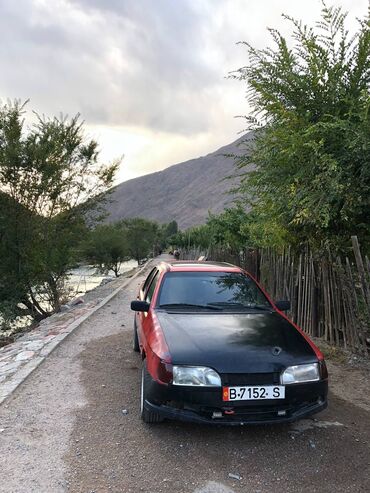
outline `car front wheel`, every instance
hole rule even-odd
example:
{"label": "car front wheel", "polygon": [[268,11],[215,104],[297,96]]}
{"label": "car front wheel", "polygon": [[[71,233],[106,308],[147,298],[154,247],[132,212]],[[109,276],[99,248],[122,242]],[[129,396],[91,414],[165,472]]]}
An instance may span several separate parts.
{"label": "car front wheel", "polygon": [[145,423],[158,423],[163,421],[163,418],[157,413],[147,410],[144,405],[145,401],[147,398],[147,390],[151,380],[151,376],[147,370],[146,364],[146,360],[144,359],[142,367],[141,382],[140,410],[140,414],[142,419]]}

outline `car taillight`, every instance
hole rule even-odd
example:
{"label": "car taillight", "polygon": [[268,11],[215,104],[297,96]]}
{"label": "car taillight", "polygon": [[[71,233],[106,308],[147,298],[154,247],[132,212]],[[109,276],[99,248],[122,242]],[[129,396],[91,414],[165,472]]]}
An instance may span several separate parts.
{"label": "car taillight", "polygon": [[328,378],[328,372],[326,364],[324,360],[322,360],[319,362],[319,366],[320,378],[325,380],[326,379]]}

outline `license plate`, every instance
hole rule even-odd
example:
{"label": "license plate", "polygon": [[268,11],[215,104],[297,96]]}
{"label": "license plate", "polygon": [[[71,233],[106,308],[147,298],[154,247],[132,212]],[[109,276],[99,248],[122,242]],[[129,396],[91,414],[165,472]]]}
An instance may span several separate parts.
{"label": "license plate", "polygon": [[285,399],[285,386],[245,386],[243,387],[223,387],[223,401],[257,400],[278,399]]}

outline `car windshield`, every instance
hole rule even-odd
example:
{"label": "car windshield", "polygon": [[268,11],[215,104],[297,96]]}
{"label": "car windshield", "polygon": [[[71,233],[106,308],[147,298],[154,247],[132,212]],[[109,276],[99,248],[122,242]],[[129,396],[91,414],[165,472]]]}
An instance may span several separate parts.
{"label": "car windshield", "polygon": [[189,309],[206,308],[213,309],[216,307],[222,310],[244,310],[248,309],[259,310],[269,310],[272,308],[269,302],[253,280],[249,277],[241,273],[225,272],[170,272],[165,275],[159,295],[158,307],[167,308],[180,308]]}

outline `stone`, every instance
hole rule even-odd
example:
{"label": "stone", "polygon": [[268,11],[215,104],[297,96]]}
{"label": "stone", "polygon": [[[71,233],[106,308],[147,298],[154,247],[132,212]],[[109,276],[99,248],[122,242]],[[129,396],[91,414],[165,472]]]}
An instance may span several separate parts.
{"label": "stone", "polygon": [[25,344],[25,348],[30,351],[37,351],[41,349],[44,345],[44,342],[40,340],[34,340],[36,341],[28,342],[29,343]]}
{"label": "stone", "polygon": [[231,478],[237,480],[239,480],[239,482],[242,478],[239,474],[235,473],[230,473],[228,474],[229,478]]}
{"label": "stone", "polygon": [[102,286],[106,285],[107,284],[113,280],[113,278],[103,278],[100,284]]}
{"label": "stone", "polygon": [[14,370],[14,371],[19,367],[21,363],[20,362],[10,361],[7,365],[2,368],[1,371],[3,373],[10,372],[8,371]]}
{"label": "stone", "polygon": [[78,298],[74,300],[71,303],[72,307],[73,306],[79,305],[84,303],[84,302],[83,298]]}
{"label": "stone", "polygon": [[35,351],[22,351],[15,357],[15,361],[25,361],[33,357],[35,353],[33,352]]}

